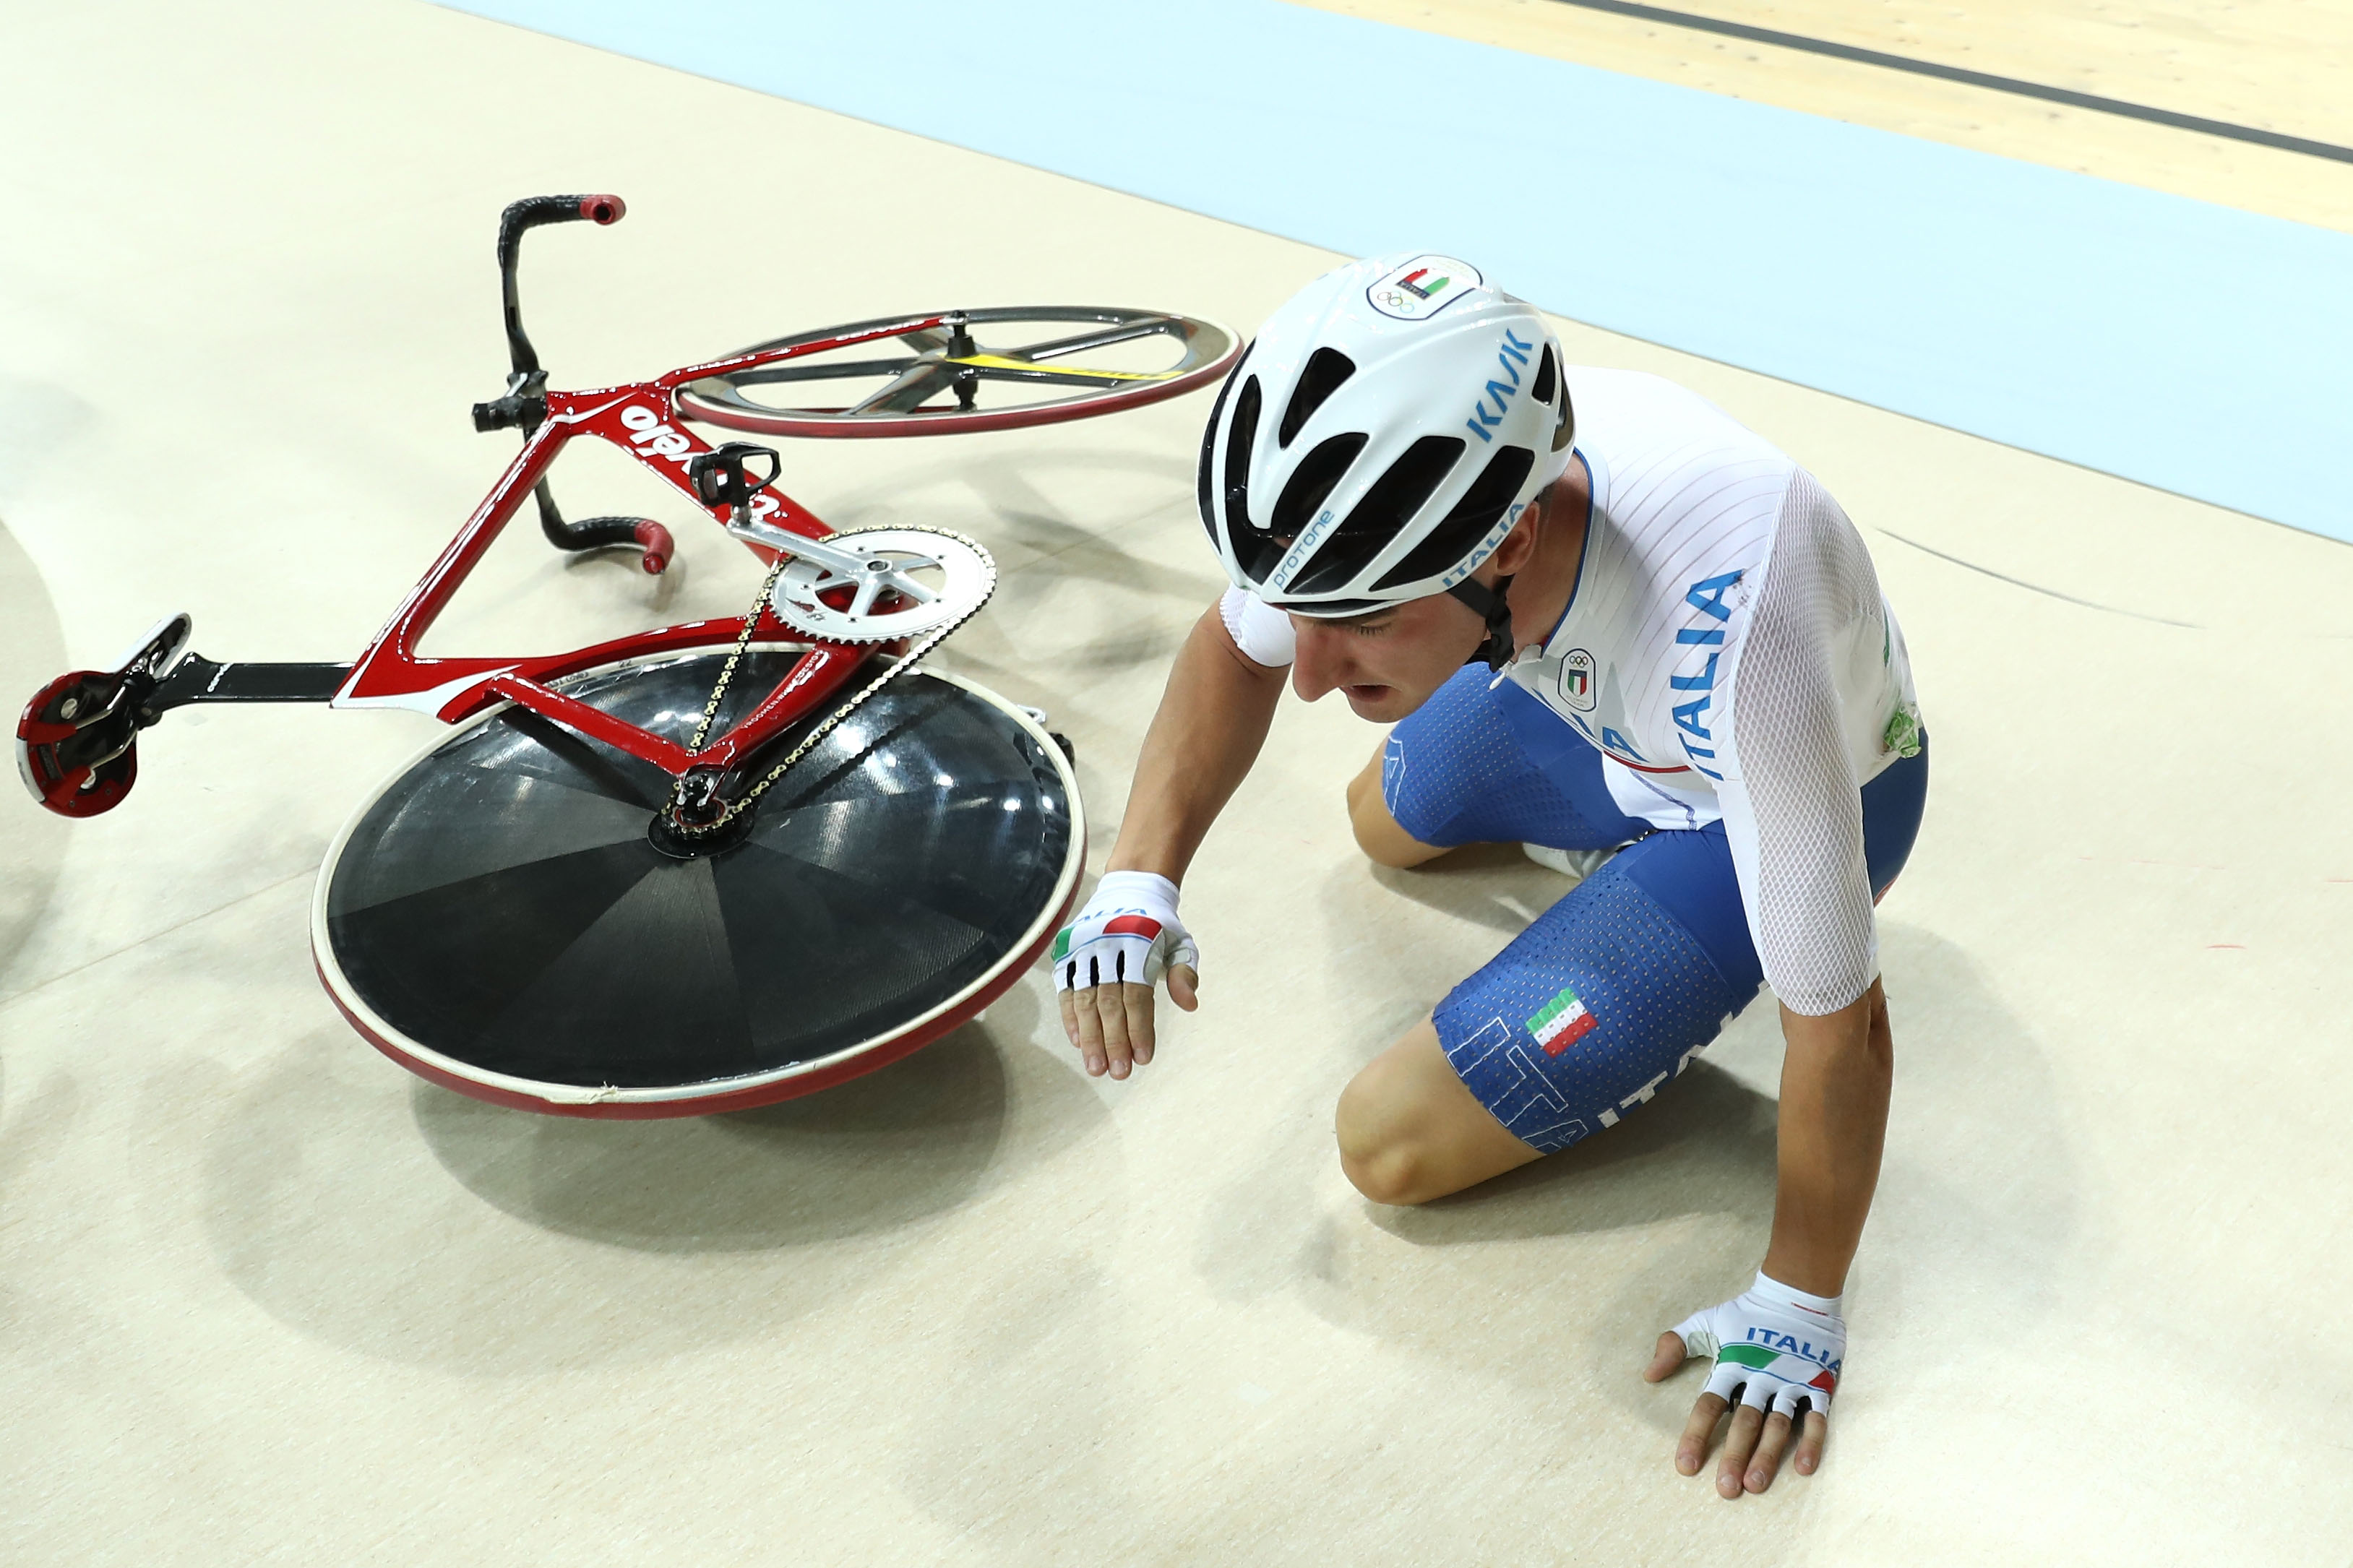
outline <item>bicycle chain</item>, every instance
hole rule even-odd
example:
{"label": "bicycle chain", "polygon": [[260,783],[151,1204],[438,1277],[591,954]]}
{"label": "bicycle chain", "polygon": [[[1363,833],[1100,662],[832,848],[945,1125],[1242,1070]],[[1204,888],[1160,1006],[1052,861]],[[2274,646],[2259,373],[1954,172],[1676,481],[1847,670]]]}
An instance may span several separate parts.
{"label": "bicycle chain", "polygon": [[[952,531],[926,528],[920,531],[939,533],[972,547],[990,565],[987,580],[976,601],[963,614],[938,627],[808,732],[797,746],[743,795],[706,824],[690,825],[680,818],[688,784],[684,775],[676,782],[668,808],[670,829],[685,838],[702,837],[721,830],[760,798],[790,769],[885,685],[914,667],[923,657],[982,610],[992,597],[997,578],[991,560],[978,542]],[[707,701],[688,750],[691,756],[701,753],[714,718],[779,578],[793,556],[779,551]]]}

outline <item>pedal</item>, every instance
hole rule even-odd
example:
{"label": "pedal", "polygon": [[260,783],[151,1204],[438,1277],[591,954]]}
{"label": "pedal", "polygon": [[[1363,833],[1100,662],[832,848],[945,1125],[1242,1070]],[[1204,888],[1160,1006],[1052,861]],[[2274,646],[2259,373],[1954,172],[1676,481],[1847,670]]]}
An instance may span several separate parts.
{"label": "pedal", "polygon": [[[698,454],[690,460],[687,469],[690,485],[706,507],[729,506],[737,521],[748,521],[748,508],[753,497],[776,479],[782,465],[778,451],[747,443],[729,442],[709,452]],[[766,473],[755,476],[751,465],[758,458],[766,458]]]}
{"label": "pedal", "polygon": [[136,781],[136,732],[143,726],[142,704],[186,652],[193,630],[192,617],[183,612],[160,620],[109,670],[68,672],[38,689],[22,713],[16,731],[16,759],[20,778],[37,804],[62,815],[81,817],[98,815],[119,804]]}

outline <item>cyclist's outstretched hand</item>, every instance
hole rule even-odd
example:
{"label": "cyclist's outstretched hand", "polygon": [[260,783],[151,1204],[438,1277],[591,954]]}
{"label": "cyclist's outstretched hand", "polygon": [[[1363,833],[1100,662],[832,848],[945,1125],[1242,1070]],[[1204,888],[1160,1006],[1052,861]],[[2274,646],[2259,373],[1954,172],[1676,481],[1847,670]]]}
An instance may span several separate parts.
{"label": "cyclist's outstretched hand", "polygon": [[1660,1337],[1645,1379],[1656,1383],[1669,1376],[1689,1357],[1712,1356],[1714,1368],[1675,1450],[1675,1468],[1686,1477],[1699,1472],[1719,1418],[1728,1406],[1735,1412],[1716,1476],[1716,1489],[1726,1500],[1765,1491],[1772,1482],[1794,1428],[1799,1434],[1791,1465],[1799,1475],[1810,1474],[1820,1466],[1831,1402],[1842,1367],[1846,1333],[1839,1299],[1807,1296],[1759,1272],[1748,1292],[1696,1314]]}
{"label": "cyclist's outstretched hand", "polygon": [[1168,878],[1140,870],[1107,872],[1073,921],[1058,934],[1050,954],[1064,1032],[1091,1075],[1125,1079],[1134,1064],[1148,1063],[1154,1055],[1154,985],[1166,974],[1171,999],[1187,1012],[1197,1008],[1198,949],[1176,916],[1177,888]]}

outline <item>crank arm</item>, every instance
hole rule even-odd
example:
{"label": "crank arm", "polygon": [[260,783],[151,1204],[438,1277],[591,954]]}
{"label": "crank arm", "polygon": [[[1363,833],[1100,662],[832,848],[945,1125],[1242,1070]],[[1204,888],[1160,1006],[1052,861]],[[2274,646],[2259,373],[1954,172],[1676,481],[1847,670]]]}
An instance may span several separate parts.
{"label": "crank arm", "polygon": [[768,523],[748,521],[725,523],[727,532],[749,542],[806,560],[849,582],[866,575],[866,556],[833,544],[818,542]]}

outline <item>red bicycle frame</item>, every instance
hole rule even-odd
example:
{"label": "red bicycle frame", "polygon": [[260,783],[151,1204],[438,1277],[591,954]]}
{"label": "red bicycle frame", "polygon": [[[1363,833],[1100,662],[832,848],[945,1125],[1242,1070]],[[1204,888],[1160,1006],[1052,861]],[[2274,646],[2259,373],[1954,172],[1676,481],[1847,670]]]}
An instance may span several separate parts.
{"label": "red bicycle frame", "polygon": [[[473,405],[477,430],[522,429],[522,450],[354,664],[218,663],[189,651],[190,618],[168,616],[111,669],[70,671],[37,690],[16,726],[18,771],[43,806],[69,816],[91,816],[117,805],[135,781],[137,732],[189,702],[324,702],[342,708],[403,707],[456,723],[501,700],[518,703],[583,736],[650,763],[676,779],[697,773],[715,801],[721,780],[756,750],[839,691],[876,645],[829,642],[790,627],[765,603],[743,616],[678,624],[550,656],[426,658],[417,646],[527,498],[534,494],[549,542],[568,552],[638,544],[647,571],[661,571],[669,552],[668,531],[653,521],[613,516],[565,521],[544,479],[566,442],[587,434],[622,449],[736,532],[765,564],[776,565],[780,533],[826,541],[830,531],[744,460],[776,453],[734,441],[714,448],[682,423],[688,414],[730,428],[819,436],[909,435],[1055,422],[1171,397],[1222,374],[1240,352],[1229,329],[1155,312],[1043,308],[1034,319],[1089,324],[1088,331],[1038,348],[1067,353],[1164,331],[1184,342],[1187,358],[1175,371],[1144,373],[980,353],[968,333],[974,320],[1027,320],[1019,310],[944,311],[867,322],[776,342],[633,384],[554,393],[522,326],[516,282],[520,239],[533,226],[582,220],[607,226],[624,216],[622,200],[610,195],[528,197],[501,213],[498,252],[511,369],[504,397]],[[804,648],[781,682],[727,731],[696,752],[555,690],[563,678],[634,658],[733,644],[749,637]],[[743,401],[727,378],[848,347],[920,336],[937,339],[933,368],[954,366],[956,409],[888,408],[773,409]],[[987,379],[1068,383],[1084,393],[1015,409],[975,410],[970,388]]]}
{"label": "red bicycle frame", "polygon": [[[697,753],[556,691],[549,681],[634,658],[732,643],[744,632],[744,617],[685,622],[554,655],[521,658],[421,656],[416,647],[571,439],[593,435],[628,453],[724,525],[732,507],[705,505],[687,476],[695,458],[712,451],[677,415],[676,389],[691,381],[941,326],[944,318],[934,314],[765,353],[747,353],[675,370],[651,381],[586,391],[545,393],[546,415],[492,489],[356,661],[331,700],[336,708],[409,708],[453,723],[500,700],[513,701],[582,734],[681,776],[690,767],[725,770],[819,705],[849,678],[869,647],[821,642],[808,647],[778,687],[735,724]],[[830,532],[818,518],[769,482],[744,507],[749,518],[820,541]],[[807,644],[808,637],[786,626],[764,603],[753,636]],[[777,552],[746,541],[765,565]]]}

